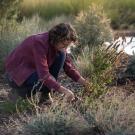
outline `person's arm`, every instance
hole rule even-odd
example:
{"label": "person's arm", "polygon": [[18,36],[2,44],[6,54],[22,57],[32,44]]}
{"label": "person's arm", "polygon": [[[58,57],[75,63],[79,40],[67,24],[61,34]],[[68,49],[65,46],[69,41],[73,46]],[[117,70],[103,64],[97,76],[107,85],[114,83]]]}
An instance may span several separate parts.
{"label": "person's arm", "polygon": [[85,86],[86,84],[86,79],[85,79],[81,76],[78,81],[78,83],[79,83]]}
{"label": "person's arm", "polygon": [[66,54],[66,57],[64,66],[64,70],[67,75],[73,80],[85,86],[88,84],[88,81],[80,75],[79,71],[78,71],[72,61],[72,60],[68,54]]}
{"label": "person's arm", "polygon": [[48,52],[47,48],[43,47],[45,46],[43,45],[39,42],[39,44],[37,41],[37,44],[33,45],[33,54],[34,58],[33,59],[35,63],[36,68],[38,76],[39,76],[39,80],[44,83],[44,85],[48,87],[50,89],[58,90],[60,87],[60,85],[55,79],[49,72],[49,70],[47,60],[47,50]]}
{"label": "person's arm", "polygon": [[81,78],[81,76],[79,72],[76,68],[72,61],[71,56],[70,58],[69,54],[66,53],[66,57],[64,65],[64,67],[63,67],[65,72],[70,78],[76,82]]}
{"label": "person's arm", "polygon": [[58,91],[59,91],[59,92],[64,94],[65,95],[68,102],[70,102],[74,100],[75,100],[75,96],[73,92],[70,90],[62,86],[61,85]]}
{"label": "person's arm", "polygon": [[47,55],[47,49],[43,48],[45,47],[39,43],[33,47],[33,54],[34,58],[32,59],[34,59],[37,71],[40,81],[42,81],[46,87],[47,86],[49,89],[53,89],[52,88],[61,93],[64,93],[66,97],[67,100],[70,101],[74,100],[74,96],[73,92],[66,88],[60,85],[55,79],[49,72],[49,70],[47,62],[47,58],[46,53]]}
{"label": "person's arm", "polygon": [[80,75],[79,71],[78,71],[73,63],[71,58],[68,53],[66,53],[66,57],[64,65],[64,67],[63,67],[66,74],[73,80],[82,84],[83,86],[85,79]]}

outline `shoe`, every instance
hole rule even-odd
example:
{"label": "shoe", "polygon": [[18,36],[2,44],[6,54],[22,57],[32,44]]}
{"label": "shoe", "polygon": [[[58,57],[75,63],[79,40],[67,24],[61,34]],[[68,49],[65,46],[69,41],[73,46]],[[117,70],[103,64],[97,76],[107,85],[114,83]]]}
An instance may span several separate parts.
{"label": "shoe", "polygon": [[50,92],[46,94],[41,94],[40,100],[39,101],[39,105],[43,104],[46,105],[51,105],[53,102],[53,100],[51,96],[51,93]]}
{"label": "shoe", "polygon": [[15,103],[16,103],[19,97],[19,96],[15,89],[11,89],[13,90],[9,91],[8,96],[10,102]]}

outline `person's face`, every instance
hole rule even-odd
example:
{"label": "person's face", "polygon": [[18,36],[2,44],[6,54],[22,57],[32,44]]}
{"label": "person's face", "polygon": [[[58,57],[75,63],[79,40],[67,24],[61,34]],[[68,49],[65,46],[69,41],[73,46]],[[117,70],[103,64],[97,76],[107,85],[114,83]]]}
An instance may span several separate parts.
{"label": "person's face", "polygon": [[55,50],[62,50],[67,48],[72,42],[73,41],[67,41],[66,39],[66,41],[58,43],[55,48],[57,49]]}

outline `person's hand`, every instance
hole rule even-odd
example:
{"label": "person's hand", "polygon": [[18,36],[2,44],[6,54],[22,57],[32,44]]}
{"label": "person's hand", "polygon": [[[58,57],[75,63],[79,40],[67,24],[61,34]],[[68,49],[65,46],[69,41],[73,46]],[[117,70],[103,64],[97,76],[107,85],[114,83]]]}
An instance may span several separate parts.
{"label": "person's hand", "polygon": [[59,92],[64,94],[66,98],[67,102],[71,102],[75,100],[75,98],[74,93],[70,90],[62,86],[61,86],[59,90],[58,89]]}
{"label": "person's hand", "polygon": [[78,80],[79,83],[85,86],[85,87],[89,85],[89,81],[83,78],[84,77],[79,77],[81,78]]}
{"label": "person's hand", "polygon": [[92,91],[92,83],[90,83],[86,78],[85,80],[82,76],[78,81],[80,84],[84,85],[85,89],[85,92],[87,92],[91,93]]}

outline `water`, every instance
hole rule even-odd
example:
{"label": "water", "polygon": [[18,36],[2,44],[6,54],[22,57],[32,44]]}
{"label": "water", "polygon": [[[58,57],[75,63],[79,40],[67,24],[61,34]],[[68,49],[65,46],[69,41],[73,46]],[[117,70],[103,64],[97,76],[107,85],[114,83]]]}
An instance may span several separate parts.
{"label": "water", "polygon": [[[120,43],[120,47],[118,48],[118,52],[121,52],[119,51],[124,50],[125,53],[129,55],[131,55],[135,54],[135,37],[125,37],[124,41],[121,37],[114,42],[118,42],[119,45]],[[71,53],[70,47],[68,47],[67,50],[68,53]],[[108,47],[110,44],[109,42],[105,42],[105,43]],[[70,46],[75,46],[73,44]]]}
{"label": "water", "polygon": [[[130,38],[132,37],[126,37],[126,42],[124,42],[124,50],[127,54],[131,55],[135,54],[135,37],[133,37],[133,39]],[[131,39],[132,41],[130,42]]]}
{"label": "water", "polygon": [[[119,49],[118,47],[118,52],[122,50],[127,54],[130,55],[134,55],[135,53],[135,37],[125,37],[123,40],[121,37],[114,42],[118,42],[119,45],[120,43]],[[111,44],[109,42],[105,42],[105,43],[107,46]]]}

